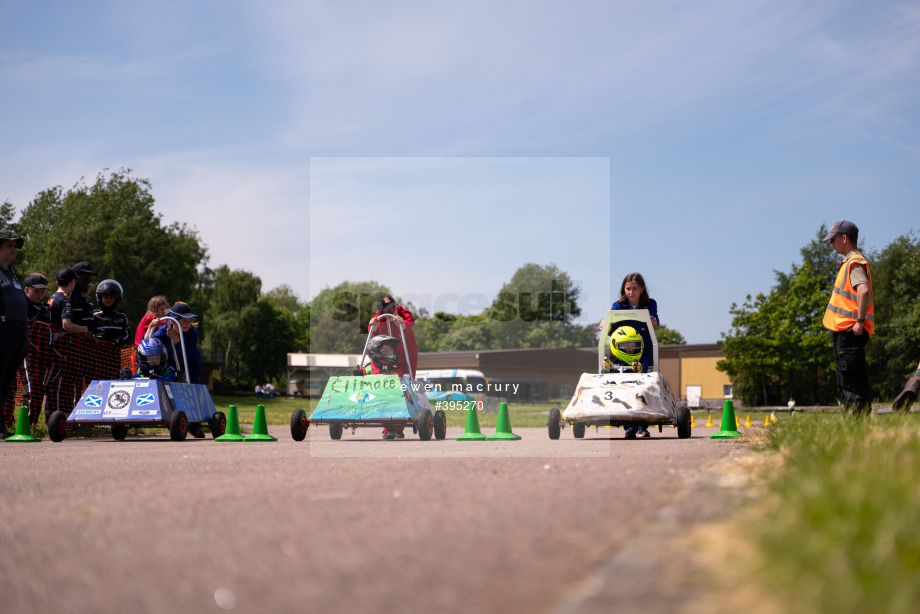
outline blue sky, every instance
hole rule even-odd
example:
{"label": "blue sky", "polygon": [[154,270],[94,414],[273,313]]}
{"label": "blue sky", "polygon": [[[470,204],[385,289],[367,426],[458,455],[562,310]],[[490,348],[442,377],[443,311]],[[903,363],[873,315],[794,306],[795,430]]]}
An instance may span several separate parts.
{"label": "blue sky", "polygon": [[[454,296],[493,296],[519,265],[556,263],[583,285],[585,321],[598,320],[625,273],[642,271],[666,324],[681,331],[690,342],[713,342],[730,327],[729,305],[771,287],[774,269],[787,270],[821,225],[846,218],[860,225],[863,245],[878,248],[920,225],[920,123],[920,8],[916,3],[823,1],[509,2],[57,2],[0,4],[0,195],[23,209],[40,190],[124,167],[149,180],[165,221],[188,221],[198,228],[215,264],[256,272],[266,289],[288,282],[303,299],[343,280],[380,279],[400,295],[448,305]],[[371,239],[394,231],[411,262],[379,272]]]}

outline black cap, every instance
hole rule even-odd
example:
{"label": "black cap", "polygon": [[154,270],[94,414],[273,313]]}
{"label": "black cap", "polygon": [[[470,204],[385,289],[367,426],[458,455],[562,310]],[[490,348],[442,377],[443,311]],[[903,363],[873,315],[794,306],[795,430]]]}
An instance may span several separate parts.
{"label": "black cap", "polygon": [[90,265],[86,262],[79,262],[72,266],[71,269],[75,275],[89,275],[93,276],[98,274],[91,270]]}
{"label": "black cap", "polygon": [[9,228],[2,228],[0,231],[0,241],[12,240],[16,242],[16,248],[19,249],[23,248],[24,241],[23,237],[19,236],[15,233]]}
{"label": "black cap", "polygon": [[382,313],[396,305],[396,302],[394,298],[388,295],[385,295],[376,302],[376,311]]}
{"label": "black cap", "polygon": [[176,318],[188,319],[197,318],[197,315],[194,314],[186,303],[182,302],[176,302],[170,309],[169,315]]}
{"label": "black cap", "polygon": [[56,281],[59,286],[65,286],[74,281],[75,275],[72,269],[68,268],[61,268],[57,273],[56,277]]}
{"label": "black cap", "polygon": [[48,288],[47,284],[48,282],[44,275],[36,273],[27,276],[24,281],[24,287],[31,287],[39,289],[46,289]]}
{"label": "black cap", "polygon": [[858,234],[858,227],[852,222],[846,220],[842,220],[834,223],[829,232],[822,240],[824,242],[830,241],[832,237],[838,234]]}

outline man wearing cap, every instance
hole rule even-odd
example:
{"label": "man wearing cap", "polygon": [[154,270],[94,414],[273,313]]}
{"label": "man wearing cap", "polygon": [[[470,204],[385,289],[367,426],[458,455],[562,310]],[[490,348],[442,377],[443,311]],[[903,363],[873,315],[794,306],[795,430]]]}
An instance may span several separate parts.
{"label": "man wearing cap", "polygon": [[[24,239],[18,236],[10,229],[0,229],[0,408],[5,406],[8,395],[12,394],[17,372],[22,364],[28,345],[28,303],[21,284],[12,265],[24,243]],[[9,427],[15,427],[3,422],[0,426],[0,438],[7,438],[10,434]]]}
{"label": "man wearing cap", "polygon": [[53,325],[59,328],[62,326],[62,319],[63,301],[72,293],[75,283],[75,275],[69,267],[60,269],[57,273],[56,280],[58,287],[57,291],[53,294],[49,302],[51,313],[51,321]]}
{"label": "man wearing cap", "polygon": [[[165,346],[167,353],[168,366],[177,372],[177,381],[195,384],[200,383],[201,363],[201,355],[198,346],[199,334],[194,322],[197,317],[185,302],[176,302],[171,306],[168,316],[176,319],[179,323],[179,331],[172,321],[166,319],[166,325],[158,328],[158,320],[154,320],[148,330],[146,337],[157,339]],[[205,438],[200,423],[190,423],[188,427],[191,435],[196,438]],[[181,359],[183,344],[188,368],[186,381],[185,366]],[[180,330],[182,335],[182,341],[180,341]]]}
{"label": "man wearing cap", "polygon": [[[24,279],[24,292],[28,300],[29,344],[26,359],[28,379],[28,402],[30,423],[36,424],[41,411],[45,395],[45,380],[50,365],[52,333],[50,308],[44,299],[48,288],[48,282],[44,275],[37,273],[31,273]],[[50,416],[51,411],[46,411],[46,424]]]}
{"label": "man wearing cap", "polygon": [[835,280],[830,300],[823,319],[824,326],[832,331],[837,384],[839,388],[847,411],[853,411],[858,415],[871,412],[871,396],[866,365],[865,349],[874,329],[874,308],[871,278],[868,262],[864,256],[857,251],[858,229],[854,223],[844,220],[835,223],[823,241],[829,242],[834,251],[844,257]]}

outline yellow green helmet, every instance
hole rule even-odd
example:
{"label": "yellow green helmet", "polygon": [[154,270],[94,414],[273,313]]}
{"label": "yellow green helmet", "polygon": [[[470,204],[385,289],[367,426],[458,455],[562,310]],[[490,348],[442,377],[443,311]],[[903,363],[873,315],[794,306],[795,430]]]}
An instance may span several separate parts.
{"label": "yellow green helmet", "polygon": [[610,349],[613,356],[618,360],[626,364],[631,364],[641,359],[643,348],[643,339],[636,329],[630,326],[621,326],[614,331],[610,338]]}

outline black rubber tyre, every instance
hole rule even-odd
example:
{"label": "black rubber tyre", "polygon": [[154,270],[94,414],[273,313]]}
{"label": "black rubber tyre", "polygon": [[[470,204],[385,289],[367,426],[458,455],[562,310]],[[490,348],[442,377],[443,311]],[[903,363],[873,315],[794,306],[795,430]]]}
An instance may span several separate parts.
{"label": "black rubber tyre", "polygon": [[111,432],[114,439],[118,441],[122,441],[126,438],[128,430],[128,426],[119,424],[113,424],[111,428]]}
{"label": "black rubber tyre", "polygon": [[303,441],[307,433],[309,426],[309,422],[307,418],[305,410],[301,409],[296,409],[292,412],[290,425],[292,438],[296,441]]}
{"label": "black rubber tyre", "polygon": [[226,416],[223,412],[217,411],[208,421],[209,428],[212,434],[212,438],[215,439],[225,434],[227,421]]}
{"label": "black rubber tyre", "polygon": [[680,439],[690,438],[691,434],[691,416],[689,408],[684,406],[679,406],[677,412],[677,432]]}
{"label": "black rubber tyre", "polygon": [[53,442],[60,442],[64,439],[66,427],[67,414],[59,410],[53,412],[48,422],[47,426],[49,437]]}
{"label": "black rubber tyre", "polygon": [[446,438],[447,423],[446,416],[446,412],[443,410],[437,410],[434,415],[434,435],[437,440],[442,440]]}
{"label": "black rubber tyre", "polygon": [[329,425],[329,431],[331,439],[336,440],[341,440],[343,432],[343,427],[341,424],[331,423]]}
{"label": "black rubber tyre", "polygon": [[171,441],[183,441],[187,438],[189,425],[185,412],[181,410],[175,410],[172,414],[169,428]]}
{"label": "black rubber tyre", "polygon": [[552,440],[557,440],[560,438],[561,428],[561,414],[559,408],[554,407],[550,410],[547,424],[549,437]]}
{"label": "black rubber tyre", "polygon": [[431,439],[434,428],[434,420],[431,411],[428,409],[423,409],[419,412],[418,423],[418,433],[420,440],[427,441]]}
{"label": "black rubber tyre", "polygon": [[572,429],[574,437],[579,439],[584,438],[586,429],[586,424],[577,422],[572,425]]}

